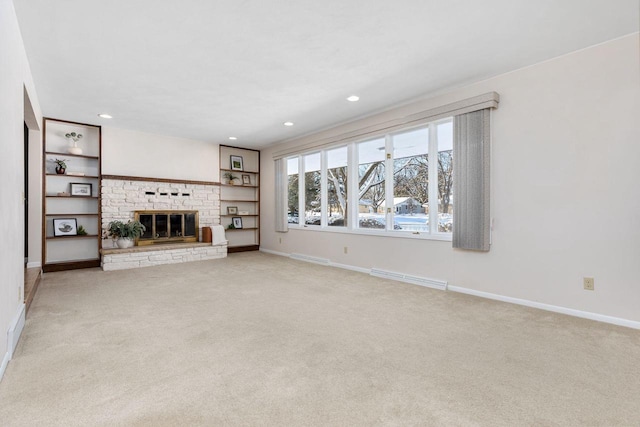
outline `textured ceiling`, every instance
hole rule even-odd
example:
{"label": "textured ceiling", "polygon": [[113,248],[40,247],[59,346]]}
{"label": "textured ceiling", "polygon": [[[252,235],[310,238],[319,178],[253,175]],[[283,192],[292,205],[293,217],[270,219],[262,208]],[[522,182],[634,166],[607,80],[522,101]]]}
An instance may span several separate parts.
{"label": "textured ceiling", "polygon": [[[479,80],[638,31],[638,0],[413,0],[328,0],[272,1],[244,0],[134,0],[14,0],[42,110],[46,116],[213,142],[257,148],[351,120],[442,89]],[[361,96],[360,102],[350,103],[344,99],[353,93]],[[96,114],[105,112],[114,116],[112,120],[99,119]],[[285,121],[295,122],[293,128],[281,125]],[[238,141],[228,141],[229,135],[238,137]]]}

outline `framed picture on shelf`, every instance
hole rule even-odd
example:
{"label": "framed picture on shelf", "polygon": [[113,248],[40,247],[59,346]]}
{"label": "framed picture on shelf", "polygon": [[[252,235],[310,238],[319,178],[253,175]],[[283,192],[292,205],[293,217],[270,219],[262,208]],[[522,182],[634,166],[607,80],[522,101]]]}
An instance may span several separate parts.
{"label": "framed picture on shelf", "polygon": [[230,215],[234,215],[238,214],[238,207],[234,206],[228,206],[227,209],[227,214]]}
{"label": "framed picture on shelf", "polygon": [[70,183],[70,190],[71,196],[83,196],[88,197],[92,195],[92,184],[90,183]]}
{"label": "framed picture on shelf", "polygon": [[77,222],[76,218],[53,218],[53,225],[54,237],[69,236],[77,236]]}
{"label": "framed picture on shelf", "polygon": [[250,175],[246,175],[244,174],[243,173],[242,178],[243,185],[251,185],[251,182]]}
{"label": "framed picture on shelf", "polygon": [[243,158],[240,156],[231,155],[230,158],[231,170],[242,171],[243,171]]}
{"label": "framed picture on shelf", "polygon": [[242,219],[241,217],[233,217],[232,219],[234,227],[237,229],[241,229],[243,228]]}

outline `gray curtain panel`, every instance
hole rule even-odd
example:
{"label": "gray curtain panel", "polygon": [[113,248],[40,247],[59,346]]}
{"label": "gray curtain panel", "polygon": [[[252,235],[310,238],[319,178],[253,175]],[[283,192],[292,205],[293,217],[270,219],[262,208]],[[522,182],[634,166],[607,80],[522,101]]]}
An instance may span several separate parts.
{"label": "gray curtain panel", "polygon": [[453,248],[483,251],[488,251],[490,244],[489,174],[490,170],[490,108],[454,116],[453,170],[454,176],[453,198],[454,202]]}
{"label": "gray curtain panel", "polygon": [[275,232],[288,232],[287,213],[287,192],[286,181],[287,177],[286,166],[286,159],[276,159],[274,163],[275,187]]}

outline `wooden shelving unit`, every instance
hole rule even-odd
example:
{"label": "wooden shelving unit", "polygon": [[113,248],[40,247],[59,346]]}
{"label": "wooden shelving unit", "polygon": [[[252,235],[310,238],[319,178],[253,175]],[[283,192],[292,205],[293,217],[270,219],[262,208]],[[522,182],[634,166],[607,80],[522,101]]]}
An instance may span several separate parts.
{"label": "wooden shelving unit", "polygon": [[[227,232],[228,248],[229,253],[258,250],[260,245],[260,152],[257,150],[221,145],[220,150],[220,164],[221,182],[220,186],[221,196],[221,223]],[[231,156],[242,156],[242,170],[232,169]],[[244,226],[240,229],[228,229],[234,217],[241,217]],[[235,185],[231,185],[223,176],[227,171],[240,178]],[[245,211],[249,214],[232,214],[228,212],[228,207],[235,207],[239,211]],[[243,184],[243,175],[248,176],[249,183]]]}
{"label": "wooden shelving unit", "polygon": [[[87,124],[49,118],[45,118],[43,133],[44,137],[43,150],[43,240],[42,247],[43,271],[48,272],[82,268],[96,267],[100,265],[99,249],[101,240],[100,198],[101,172],[101,127]],[[84,235],[71,234],[54,236],[54,219],[74,219],[78,227],[83,226],[88,234]],[[62,196],[58,193],[70,193],[70,183],[91,184],[91,195]],[[72,154],[67,151],[71,144],[64,136],[71,132],[82,134],[83,138],[78,141],[78,145],[82,150],[82,154]],[[67,168],[64,175],[56,173],[54,159],[66,159]]]}

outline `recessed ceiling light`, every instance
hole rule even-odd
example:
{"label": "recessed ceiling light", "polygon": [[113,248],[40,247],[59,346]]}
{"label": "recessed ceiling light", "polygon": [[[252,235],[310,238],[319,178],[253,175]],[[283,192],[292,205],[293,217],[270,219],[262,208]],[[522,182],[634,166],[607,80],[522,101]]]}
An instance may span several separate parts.
{"label": "recessed ceiling light", "polygon": [[98,114],[98,116],[102,118],[109,119],[113,118],[112,116],[108,114],[102,113],[103,114]]}
{"label": "recessed ceiling light", "polygon": [[347,98],[346,99],[351,102],[355,102],[359,100],[360,98],[357,96],[356,95],[352,95]]}
{"label": "recessed ceiling light", "polygon": [[231,136],[227,139],[232,140],[237,140],[237,137]]}
{"label": "recessed ceiling light", "polygon": [[282,123],[286,126],[292,126],[295,124],[292,122],[289,121]]}

